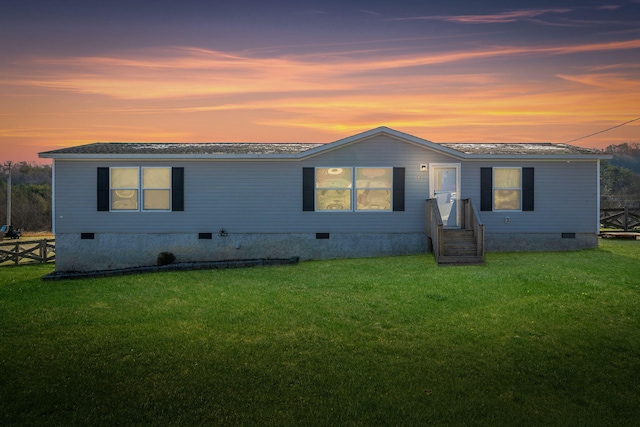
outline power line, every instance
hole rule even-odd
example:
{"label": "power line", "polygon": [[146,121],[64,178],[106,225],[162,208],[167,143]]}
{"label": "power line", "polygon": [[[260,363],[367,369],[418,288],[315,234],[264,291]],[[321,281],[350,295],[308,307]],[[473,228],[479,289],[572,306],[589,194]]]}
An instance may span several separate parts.
{"label": "power line", "polygon": [[606,132],[616,128],[618,128],[630,123],[640,120],[640,117],[636,118],[628,121],[614,126],[594,133],[584,136],[565,142],[565,144],[566,144],[584,139],[588,138],[592,136]]}

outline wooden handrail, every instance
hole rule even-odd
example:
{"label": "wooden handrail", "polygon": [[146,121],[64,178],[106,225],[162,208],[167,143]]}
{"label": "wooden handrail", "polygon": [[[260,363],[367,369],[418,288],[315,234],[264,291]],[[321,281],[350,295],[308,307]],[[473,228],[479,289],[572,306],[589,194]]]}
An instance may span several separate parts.
{"label": "wooden handrail", "polygon": [[473,230],[476,240],[477,256],[484,256],[484,225],[481,220],[479,212],[471,199],[462,199],[465,213],[465,223],[463,224],[464,228]]}
{"label": "wooden handrail", "polygon": [[427,236],[431,239],[433,252],[436,262],[438,262],[440,256],[443,252],[443,234],[444,226],[438,206],[436,198],[425,200],[425,215]]}

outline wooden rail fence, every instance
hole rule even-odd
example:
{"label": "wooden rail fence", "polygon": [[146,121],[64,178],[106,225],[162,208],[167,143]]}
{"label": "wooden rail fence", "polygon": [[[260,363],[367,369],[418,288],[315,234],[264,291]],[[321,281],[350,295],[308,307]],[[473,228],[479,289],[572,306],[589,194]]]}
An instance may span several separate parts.
{"label": "wooden rail fence", "polygon": [[602,228],[622,229],[624,231],[629,231],[640,227],[640,208],[631,208],[623,207],[625,208],[601,209],[600,212],[600,220]]}
{"label": "wooden rail fence", "polygon": [[41,239],[43,240],[23,241],[16,240],[6,243],[0,243],[0,266],[5,265],[9,263],[18,264],[22,262],[28,262],[47,263],[55,260],[55,239]]}

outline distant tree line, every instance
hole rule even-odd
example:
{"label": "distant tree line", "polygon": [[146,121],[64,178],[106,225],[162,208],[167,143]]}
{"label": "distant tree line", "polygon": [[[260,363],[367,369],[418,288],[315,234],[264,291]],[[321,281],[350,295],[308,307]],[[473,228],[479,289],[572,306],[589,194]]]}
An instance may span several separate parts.
{"label": "distant tree line", "polygon": [[609,162],[616,166],[629,169],[636,173],[640,173],[640,143],[623,143],[621,144],[608,146],[604,151],[605,153],[613,155],[613,159]]}
{"label": "distant tree line", "polygon": [[6,220],[8,171],[11,170],[11,213],[12,225],[25,231],[52,231],[52,204],[51,200],[52,190],[52,174],[51,167],[47,165],[39,165],[35,163],[21,162],[11,164],[9,169],[9,163],[5,162],[1,168],[0,193],[0,223],[4,224]]}
{"label": "distant tree line", "polygon": [[[52,227],[52,171],[50,166],[26,162],[11,164],[12,191],[12,225],[20,228],[24,231],[51,231]],[[640,207],[640,143],[626,143],[607,147],[603,152],[614,155],[610,161],[601,161],[601,208],[614,208],[623,207],[636,208]],[[4,224],[6,220],[7,194],[7,179],[8,163],[1,165],[0,194],[0,223]]]}
{"label": "distant tree line", "polygon": [[624,144],[610,145],[603,151],[614,156],[610,161],[601,161],[601,208],[616,208],[623,207],[636,208],[640,207],[640,144],[636,143],[622,143]]}

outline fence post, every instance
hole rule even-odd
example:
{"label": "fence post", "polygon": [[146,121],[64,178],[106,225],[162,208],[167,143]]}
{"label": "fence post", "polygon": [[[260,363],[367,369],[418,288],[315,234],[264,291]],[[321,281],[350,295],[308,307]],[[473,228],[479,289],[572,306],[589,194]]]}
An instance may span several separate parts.
{"label": "fence post", "polygon": [[626,233],[628,230],[629,219],[628,214],[628,209],[625,205],[624,209],[624,213],[623,222],[624,225],[623,228]]}
{"label": "fence post", "polygon": [[46,240],[41,240],[39,243],[39,249],[40,263],[42,263],[46,262],[47,248],[46,244]]}

